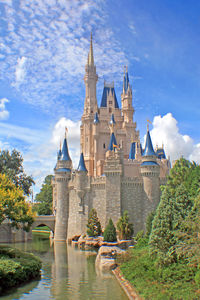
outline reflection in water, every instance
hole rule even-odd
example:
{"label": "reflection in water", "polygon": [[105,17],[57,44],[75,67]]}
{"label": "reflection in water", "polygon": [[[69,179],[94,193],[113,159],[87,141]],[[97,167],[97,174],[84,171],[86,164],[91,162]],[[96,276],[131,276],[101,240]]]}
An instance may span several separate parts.
{"label": "reflection in water", "polygon": [[33,242],[25,244],[16,244],[15,247],[31,252],[37,255],[41,258],[43,263],[41,281],[30,283],[17,289],[14,293],[9,296],[4,296],[3,299],[27,299],[32,300],[53,299],[60,300],[64,299],[75,300],[115,299],[123,300],[128,299],[112,274],[104,276],[97,274],[95,268],[95,264],[96,252],[88,252],[79,250],[67,245],[63,242],[55,242],[51,248],[49,239],[45,239],[35,236]]}

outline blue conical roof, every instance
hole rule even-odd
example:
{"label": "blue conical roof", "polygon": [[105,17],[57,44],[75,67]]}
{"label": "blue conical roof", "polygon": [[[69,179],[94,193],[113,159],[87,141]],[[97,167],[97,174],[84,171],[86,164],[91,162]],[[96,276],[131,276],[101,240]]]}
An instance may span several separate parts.
{"label": "blue conical roof", "polygon": [[136,144],[137,143],[133,142],[132,141],[129,155],[129,159],[135,159],[136,145]]}
{"label": "blue conical roof", "polygon": [[150,156],[154,155],[152,156],[156,155],[154,151],[150,135],[149,130],[147,130],[146,140],[144,152],[143,151],[143,156]]}
{"label": "blue conical roof", "polygon": [[116,123],[114,118],[114,114],[112,114],[111,117],[110,123],[111,125]]}
{"label": "blue conical roof", "polygon": [[114,133],[112,133],[110,138],[109,147],[108,145],[108,150],[113,151],[113,149],[116,147],[112,147],[114,146],[112,145],[117,146],[117,143]]}
{"label": "blue conical roof", "polygon": [[129,84],[129,78],[127,68],[126,71],[124,75],[123,86],[123,90],[124,88],[125,94],[127,92]]}
{"label": "blue conical roof", "polygon": [[62,153],[60,148],[57,155],[58,160],[60,160]]}
{"label": "blue conical roof", "polygon": [[71,161],[71,159],[69,155],[67,143],[66,136],[63,142],[62,152],[61,155],[60,160],[67,161]]}
{"label": "blue conical roof", "polygon": [[95,124],[99,123],[98,113],[96,111],[94,118],[94,124]]}
{"label": "blue conical roof", "polygon": [[110,87],[104,86],[103,93],[101,101],[101,103],[100,107],[107,107],[107,96],[110,91],[111,91],[111,92],[114,97],[114,106],[115,108],[119,108],[119,107],[115,91],[114,87]]}
{"label": "blue conical roof", "polygon": [[82,152],[80,155],[80,157],[79,164],[77,169],[78,171],[82,171],[87,172],[86,165],[85,167],[84,156]]}

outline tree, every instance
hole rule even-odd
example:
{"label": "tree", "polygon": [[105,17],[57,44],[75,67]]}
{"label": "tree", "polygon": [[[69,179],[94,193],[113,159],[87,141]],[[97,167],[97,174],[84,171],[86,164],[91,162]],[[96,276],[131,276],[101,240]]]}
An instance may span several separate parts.
{"label": "tree", "polygon": [[132,238],[134,231],[133,224],[129,222],[128,212],[126,211],[124,211],[123,216],[120,217],[117,223],[117,228],[119,232],[119,238],[122,239],[126,239],[124,240],[130,239]]}
{"label": "tree", "polygon": [[87,227],[88,227],[87,232],[88,235],[92,237],[95,237],[101,235],[102,231],[100,222],[97,216],[97,213],[95,209],[94,208],[90,211],[89,215]]}
{"label": "tree", "polygon": [[4,174],[0,174],[0,224],[6,219],[8,219],[13,227],[18,228],[16,229],[22,228],[27,231],[28,231],[30,227],[34,220],[34,215],[32,211],[31,207],[26,201],[25,203],[25,198],[23,192],[20,188],[16,187],[14,183]]}
{"label": "tree", "polygon": [[35,198],[36,202],[38,202],[35,209],[39,215],[51,215],[52,213],[52,209],[53,193],[53,189],[51,183],[52,175],[48,175],[47,177],[46,175],[44,182],[40,191],[36,196]]}
{"label": "tree", "polygon": [[111,218],[110,217],[109,222],[104,231],[103,238],[104,236],[104,241],[110,242],[114,242],[117,241],[116,229]]}
{"label": "tree", "polygon": [[180,243],[179,238],[179,233],[184,230],[182,225],[187,219],[193,209],[195,198],[199,192],[200,182],[200,167],[194,163],[192,163],[182,158],[177,161],[173,168],[171,169],[168,181],[162,192],[161,200],[157,209],[152,225],[152,230],[149,241],[150,249],[150,253],[156,255],[158,259],[161,263],[169,263],[172,261],[177,261],[178,257],[176,247]]}
{"label": "tree", "polygon": [[145,233],[146,238],[150,238],[149,237],[151,233],[152,227],[152,223],[155,215],[155,211],[153,211],[149,213],[146,219],[146,235]]}
{"label": "tree", "polygon": [[16,186],[22,189],[25,195],[30,195],[31,191],[31,185],[35,183],[32,177],[25,174],[23,167],[23,159],[21,155],[18,151],[14,149],[11,154],[8,150],[6,150],[0,151],[0,173],[5,174],[9,177]]}

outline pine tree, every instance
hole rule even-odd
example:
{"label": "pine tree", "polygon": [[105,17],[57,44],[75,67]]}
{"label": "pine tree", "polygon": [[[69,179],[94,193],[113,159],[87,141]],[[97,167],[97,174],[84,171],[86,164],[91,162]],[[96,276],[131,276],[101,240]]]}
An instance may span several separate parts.
{"label": "pine tree", "polygon": [[92,237],[95,237],[101,235],[102,230],[101,229],[101,225],[99,219],[98,219],[96,210],[94,208],[90,211],[89,215],[87,227],[88,227],[87,232],[88,235]]}
{"label": "pine tree", "polygon": [[104,241],[110,242],[114,242],[117,241],[116,229],[111,218],[110,217],[109,222],[104,231],[103,238],[104,236]]}
{"label": "pine tree", "polygon": [[122,239],[126,239],[124,240],[130,239],[132,238],[134,231],[133,224],[129,222],[128,212],[126,211],[124,211],[123,216],[120,217],[117,223],[117,228],[119,232],[119,238]]}

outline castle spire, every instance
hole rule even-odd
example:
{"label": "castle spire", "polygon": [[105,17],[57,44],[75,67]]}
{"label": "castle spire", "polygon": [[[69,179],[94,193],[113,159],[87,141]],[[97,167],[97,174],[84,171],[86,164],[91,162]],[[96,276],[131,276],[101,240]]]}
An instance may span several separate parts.
{"label": "castle spire", "polygon": [[80,154],[79,166],[78,164],[77,172],[78,171],[82,171],[87,172],[87,170],[85,164],[83,152]]}
{"label": "castle spire", "polygon": [[152,143],[151,138],[149,131],[149,125],[148,123],[147,130],[146,139],[145,148],[143,154],[143,156],[154,156],[156,155],[154,151]]}
{"label": "castle spire", "polygon": [[90,44],[90,48],[88,56],[88,65],[93,66],[94,64],[93,48],[92,36],[92,32],[91,31]]}
{"label": "castle spire", "polygon": [[71,159],[69,155],[68,147],[67,142],[67,131],[65,127],[65,137],[63,143],[63,145],[61,153],[60,160],[65,161],[71,161]]}
{"label": "castle spire", "polygon": [[129,80],[128,71],[128,67],[126,66],[124,66],[124,73],[123,86],[123,90],[126,94],[127,92],[127,91],[129,87]]}

